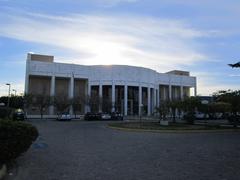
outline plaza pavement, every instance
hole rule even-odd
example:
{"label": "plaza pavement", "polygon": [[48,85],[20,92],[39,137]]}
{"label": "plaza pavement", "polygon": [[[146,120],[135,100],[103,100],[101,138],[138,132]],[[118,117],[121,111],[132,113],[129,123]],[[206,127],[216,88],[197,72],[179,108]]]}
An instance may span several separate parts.
{"label": "plaza pavement", "polygon": [[24,155],[17,159],[16,163],[9,172],[11,174],[5,179],[10,180],[162,180],[185,180],[189,179],[194,180],[239,180],[240,176],[240,133],[235,132],[219,133],[159,133],[137,132],[128,132],[110,129],[106,126],[107,122],[89,122],[81,121],[61,122],[49,120],[35,120],[31,122],[37,127],[40,135],[38,139]]}

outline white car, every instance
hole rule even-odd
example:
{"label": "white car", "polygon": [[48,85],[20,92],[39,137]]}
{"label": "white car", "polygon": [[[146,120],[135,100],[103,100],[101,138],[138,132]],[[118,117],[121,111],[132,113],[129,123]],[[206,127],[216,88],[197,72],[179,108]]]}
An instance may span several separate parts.
{"label": "white car", "polygon": [[62,121],[70,121],[72,119],[70,114],[68,112],[64,112],[66,113],[62,113],[60,116],[59,115],[57,120]]}
{"label": "white car", "polygon": [[104,120],[111,120],[111,115],[107,113],[102,113],[101,115],[101,119]]}

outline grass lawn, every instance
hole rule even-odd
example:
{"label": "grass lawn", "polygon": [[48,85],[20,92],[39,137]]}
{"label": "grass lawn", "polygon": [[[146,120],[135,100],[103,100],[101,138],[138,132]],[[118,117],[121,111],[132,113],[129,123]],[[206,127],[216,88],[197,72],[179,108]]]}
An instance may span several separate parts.
{"label": "grass lawn", "polygon": [[158,122],[123,122],[119,123],[108,123],[109,127],[125,129],[129,129],[146,130],[174,130],[179,131],[184,130],[224,130],[235,129],[232,127],[224,127],[217,125],[192,125],[181,123],[169,123],[169,125],[167,126],[160,125],[160,123]]}

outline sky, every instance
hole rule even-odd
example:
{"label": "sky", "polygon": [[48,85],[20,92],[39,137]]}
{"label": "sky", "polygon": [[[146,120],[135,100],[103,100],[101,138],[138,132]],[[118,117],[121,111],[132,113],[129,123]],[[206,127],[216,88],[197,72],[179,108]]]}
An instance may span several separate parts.
{"label": "sky", "polygon": [[116,64],[122,64],[146,67],[153,69],[159,72],[166,72],[174,69],[190,71],[191,75],[197,77],[198,95],[209,95],[219,90],[234,89],[239,89],[240,83],[240,69],[232,69],[226,64],[240,62],[240,0],[203,0],[199,1],[193,0],[50,0],[0,0],[0,95],[8,95],[8,87],[4,84],[11,83],[11,89],[16,89],[18,93],[22,93],[24,89],[26,58],[28,52],[54,55],[56,62],[90,65],[101,64],[105,65]]}

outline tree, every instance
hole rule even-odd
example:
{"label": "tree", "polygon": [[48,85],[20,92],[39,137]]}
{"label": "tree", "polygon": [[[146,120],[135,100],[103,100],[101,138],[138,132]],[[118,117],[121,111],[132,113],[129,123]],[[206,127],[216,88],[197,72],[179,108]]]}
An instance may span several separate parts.
{"label": "tree", "polygon": [[228,91],[221,90],[223,91],[219,91],[215,93],[214,92],[214,97],[217,102],[223,102],[227,103],[231,105],[230,111],[231,117],[228,118],[233,120],[230,120],[234,122],[234,127],[238,126],[237,125],[237,122],[238,116],[237,116],[240,111],[240,90],[233,91],[231,90],[226,90]]}
{"label": "tree", "polygon": [[73,98],[71,104],[72,104],[74,115],[75,113],[75,117],[76,119],[77,111],[81,111],[81,108],[84,107],[86,101],[84,100],[86,99],[84,95],[84,97],[80,96],[77,96]]}
{"label": "tree", "polygon": [[31,94],[25,94],[24,97],[24,109],[26,112],[28,108],[32,106],[32,101],[33,95]]}
{"label": "tree", "polygon": [[68,96],[64,96],[58,95],[60,96],[56,96],[54,97],[54,101],[53,103],[57,110],[58,114],[61,114],[65,111],[69,111],[69,108],[72,103],[72,101]]}
{"label": "tree", "polygon": [[222,115],[222,117],[224,117],[226,113],[231,111],[231,104],[224,102],[215,102],[208,104],[208,110],[209,116],[215,119],[216,117],[217,119],[217,113],[221,113]]}
{"label": "tree", "polygon": [[41,116],[41,120],[43,118],[43,114],[45,110],[49,107],[51,103],[51,99],[50,96],[42,94],[30,94],[25,96],[25,103],[27,107],[28,107],[32,106],[37,108],[39,111]]}
{"label": "tree", "polygon": [[110,99],[106,98],[107,99],[102,99],[102,110],[103,112],[107,112],[110,113],[111,112],[113,103],[112,102]]}
{"label": "tree", "polygon": [[156,108],[156,110],[159,114],[159,116],[160,122],[162,120],[166,120],[166,117],[169,112],[169,107],[168,103],[170,102],[167,101],[161,101],[159,107]]}
{"label": "tree", "polygon": [[174,123],[176,122],[176,114],[177,116],[176,111],[178,111],[178,113],[182,111],[181,110],[182,105],[181,100],[173,100],[167,103],[168,107],[171,109],[172,118]]}
{"label": "tree", "polygon": [[185,113],[184,118],[187,122],[188,123],[190,124],[194,124],[195,118],[195,113],[198,108],[201,104],[200,99],[197,97],[187,97],[189,98],[185,98],[182,102],[182,108]]}
{"label": "tree", "polygon": [[223,102],[231,104],[231,113],[235,115],[239,112],[240,112],[240,90],[233,91],[231,90],[226,90],[228,91],[221,90],[223,91],[219,91],[213,94],[214,98],[217,102]]}
{"label": "tree", "polygon": [[[23,109],[24,103],[24,97],[22,96],[11,96],[10,99],[9,103],[10,101],[9,107],[18,109],[19,108]],[[8,96],[3,96],[1,97],[0,98],[0,103],[4,103],[6,106],[8,101]]]}
{"label": "tree", "polygon": [[92,112],[98,112],[99,110],[100,108],[101,110],[102,104],[102,97],[100,97],[97,95],[91,95],[93,96],[89,96],[88,99],[89,103],[88,101],[91,111]]}

